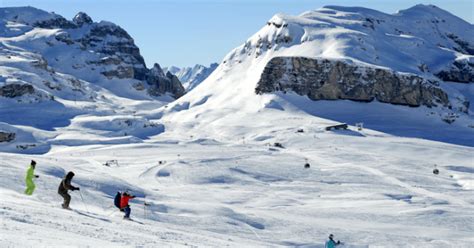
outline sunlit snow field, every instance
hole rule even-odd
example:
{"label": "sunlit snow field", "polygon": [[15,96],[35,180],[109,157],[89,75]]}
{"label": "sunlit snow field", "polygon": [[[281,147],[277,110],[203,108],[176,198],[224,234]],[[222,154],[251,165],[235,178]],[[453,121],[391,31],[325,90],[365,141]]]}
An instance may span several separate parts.
{"label": "sunlit snow field", "polygon": [[[368,130],[322,131],[323,122],[316,120],[303,127],[304,134],[290,127],[278,128],[264,135],[250,132],[247,137],[237,137],[233,140],[218,140],[195,138],[200,134],[188,135],[170,134],[142,144],[118,145],[99,145],[72,147],[55,147],[46,155],[22,155],[2,153],[0,184],[2,199],[0,203],[1,228],[0,243],[2,247],[16,246],[47,247],[74,245],[85,246],[158,246],[277,246],[322,247],[328,234],[333,233],[349,247],[472,247],[474,243],[473,148],[416,139],[394,137]],[[80,187],[84,198],[83,203],[78,192],[72,192],[71,207],[78,211],[67,211],[60,208],[61,198],[56,192],[61,178],[70,169],[77,174],[72,183]],[[139,197],[132,201],[132,216],[137,222],[124,221],[121,214],[112,204],[116,191],[128,189]],[[40,175],[35,194],[31,197],[23,195],[24,185],[23,178],[30,159],[38,161],[36,173]],[[439,176],[432,173],[435,163],[440,171]],[[105,161],[118,160],[110,166],[104,166]],[[273,147],[274,142],[280,142],[285,148]],[[308,169],[303,168],[306,162],[312,166]]]}

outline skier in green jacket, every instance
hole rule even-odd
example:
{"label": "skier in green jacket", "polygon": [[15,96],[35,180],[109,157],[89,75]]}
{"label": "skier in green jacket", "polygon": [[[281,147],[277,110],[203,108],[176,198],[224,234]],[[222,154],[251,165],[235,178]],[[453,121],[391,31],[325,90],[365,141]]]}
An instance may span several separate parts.
{"label": "skier in green jacket", "polygon": [[30,166],[27,171],[25,179],[26,183],[26,187],[27,187],[24,193],[27,195],[32,195],[36,187],[33,181],[33,177],[38,178],[39,176],[34,174],[36,163],[33,159],[30,164]]}

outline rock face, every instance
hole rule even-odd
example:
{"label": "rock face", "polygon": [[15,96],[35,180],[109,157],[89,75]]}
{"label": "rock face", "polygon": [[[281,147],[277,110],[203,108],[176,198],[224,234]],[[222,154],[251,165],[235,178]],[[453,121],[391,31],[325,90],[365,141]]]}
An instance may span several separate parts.
{"label": "rock face", "polygon": [[78,15],[77,13],[73,19],[73,21],[77,26],[81,26],[85,24],[89,24],[93,23],[92,18],[85,13],[83,12],[79,12]]}
{"label": "rock face", "polygon": [[3,142],[9,142],[14,140],[16,136],[16,134],[14,133],[12,133],[0,131],[0,143]]}
{"label": "rock face", "polygon": [[471,62],[467,60],[458,60],[453,63],[449,70],[444,70],[437,73],[436,76],[443,80],[444,81],[450,81],[464,83],[470,83],[474,82],[474,62]]}
{"label": "rock face", "polygon": [[450,103],[447,94],[436,85],[436,83],[417,76],[398,73],[389,70],[356,65],[343,61],[297,57],[275,57],[269,61],[263,72],[255,90],[257,94],[268,93],[278,91],[292,91],[298,94],[307,96],[313,100],[332,100],[343,99],[368,102],[375,100],[386,103],[414,106],[414,107],[424,105],[430,107],[441,105],[449,107]]}
{"label": "rock face", "polygon": [[446,36],[447,37],[457,44],[457,45],[458,46],[453,48],[458,52],[465,54],[474,55],[474,44],[472,44],[468,41],[464,40],[458,36],[452,33],[447,33]]}
{"label": "rock face", "polygon": [[146,77],[146,80],[150,87],[148,91],[150,95],[161,95],[167,92],[172,93],[175,98],[178,98],[184,94],[185,90],[177,77],[169,72],[165,75],[163,71],[159,65],[155,63],[154,67],[150,70]]}
{"label": "rock face", "polygon": [[153,96],[158,96],[169,92],[173,97],[177,98],[183,95],[184,91],[180,81],[176,78],[166,76],[160,67],[155,65],[152,69],[148,69],[138,47],[136,46],[132,37],[122,28],[114,24],[106,22],[102,22],[97,24],[93,23],[91,25],[92,20],[84,13],[78,13],[75,18],[75,22],[79,25],[83,25],[87,24],[91,26],[89,33],[76,41],[80,42],[82,48],[86,50],[93,50],[103,55],[101,59],[96,61],[89,61],[88,63],[104,67],[101,73],[105,76],[110,79],[116,78],[121,79],[131,79],[140,80],[146,84],[134,84],[134,88],[138,90],[143,90],[141,86],[148,85],[151,87],[146,91]]}
{"label": "rock face", "polygon": [[6,84],[8,85],[1,86],[0,89],[0,96],[9,98],[13,98],[25,95],[26,94],[33,94],[35,91],[33,86],[28,84]]}
{"label": "rock face", "polygon": [[105,69],[100,73],[109,78],[114,78],[124,79],[129,78],[133,79],[144,80],[148,72],[143,57],[141,56],[139,48],[135,44],[133,38],[122,28],[114,24],[106,22],[102,22],[92,26],[88,34],[75,41],[80,42],[82,49],[87,50],[93,50],[103,55],[101,59],[97,61],[89,61],[90,64],[102,65]]}
{"label": "rock face", "polygon": [[48,29],[60,28],[64,29],[77,28],[76,24],[68,20],[61,16],[57,16],[56,18],[49,19],[47,20],[39,21],[33,24],[33,26]]}

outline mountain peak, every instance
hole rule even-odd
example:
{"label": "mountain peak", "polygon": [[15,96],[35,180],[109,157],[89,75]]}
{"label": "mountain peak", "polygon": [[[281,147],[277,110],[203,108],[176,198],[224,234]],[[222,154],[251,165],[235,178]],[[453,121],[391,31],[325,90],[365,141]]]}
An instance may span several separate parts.
{"label": "mountain peak", "polygon": [[150,71],[152,75],[160,77],[165,77],[165,75],[161,67],[158,63],[154,63],[154,64],[151,70]]}
{"label": "mountain peak", "polygon": [[79,12],[74,16],[73,21],[75,23],[79,26],[82,26],[84,24],[89,24],[93,23],[93,21],[91,17],[85,13],[83,12]]}
{"label": "mountain peak", "polygon": [[[315,100],[314,106],[319,105],[316,101],[341,99],[342,95],[320,97],[328,92],[341,92],[334,89],[349,81],[345,79],[336,80],[333,87],[328,84],[326,79],[313,78],[313,76],[325,74],[329,78],[333,77],[332,71],[337,71],[335,75],[346,75],[338,69],[350,70],[359,85],[346,84],[345,89],[360,97],[360,88],[369,87],[368,93],[379,87],[372,83],[367,84],[360,79],[366,77],[374,83],[376,71],[403,80],[403,87],[394,91],[386,90],[380,95],[397,97],[382,102],[392,104],[402,104],[410,106],[428,106],[446,123],[452,122],[452,116],[459,116],[464,130],[469,130],[461,119],[466,117],[469,105],[468,97],[464,97],[461,92],[443,91],[443,86],[452,87],[451,81],[469,83],[474,80],[474,68],[471,63],[474,53],[474,26],[456,19],[445,11],[431,5],[417,5],[399,14],[388,14],[375,10],[359,7],[328,6],[296,16],[276,14],[252,36],[225,56],[221,64],[211,76],[176,103],[203,103],[192,111],[199,110],[199,118],[205,119],[206,115],[214,122],[211,111],[216,105],[223,109],[229,109],[229,114],[236,109],[253,112],[268,108],[282,110],[286,104],[296,106],[304,100]],[[424,93],[417,89],[411,91],[416,95],[431,96],[424,100],[409,102],[404,95],[413,85],[411,78],[418,80],[420,88]],[[271,84],[272,90],[259,91],[260,84],[266,90]],[[185,111],[181,111],[178,115],[184,120]],[[322,82],[319,89],[315,86],[316,82]],[[366,101],[378,100],[369,96]],[[255,93],[262,93],[261,97],[255,97]],[[299,70],[303,65],[307,66],[305,70]],[[312,109],[305,104],[304,110]],[[195,112],[188,116],[197,116]],[[300,84],[306,79],[307,84]],[[357,99],[350,95],[350,100]],[[412,12],[422,12],[416,15]],[[307,90],[316,87],[314,91]],[[341,119],[344,123],[349,120]],[[299,93],[300,88],[305,90]]]}
{"label": "mountain peak", "polygon": [[425,12],[440,11],[444,11],[444,10],[434,5],[430,4],[417,4],[405,10],[402,11],[420,11]]}
{"label": "mountain peak", "polygon": [[162,71],[162,69],[160,65],[158,64],[160,63],[154,63],[153,68],[151,68],[157,70]]}
{"label": "mountain peak", "polygon": [[439,19],[443,19],[450,22],[454,21],[455,22],[462,20],[462,22],[467,23],[466,21],[447,11],[434,5],[428,4],[429,5],[422,4],[418,4],[414,6],[404,10],[400,10],[394,15],[398,16],[402,16],[406,18],[418,18],[418,19],[422,18]]}

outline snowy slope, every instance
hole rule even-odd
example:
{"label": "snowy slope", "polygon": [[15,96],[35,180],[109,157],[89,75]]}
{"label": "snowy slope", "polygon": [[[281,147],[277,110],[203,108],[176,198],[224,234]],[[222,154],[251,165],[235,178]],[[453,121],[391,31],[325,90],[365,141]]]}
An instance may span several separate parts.
{"label": "snowy slope", "polygon": [[[365,103],[346,101],[312,101],[304,96],[296,96],[291,93],[277,92],[273,94],[256,95],[255,90],[264,68],[272,58],[295,56],[336,60],[366,67],[380,68],[404,74],[408,73],[439,82],[439,87],[448,95],[451,106],[459,106],[471,99],[474,91],[474,83],[460,83],[440,81],[435,74],[451,66],[457,60],[472,61],[473,55],[467,54],[474,43],[474,26],[435,6],[418,5],[393,15],[363,8],[350,8],[329,6],[297,16],[278,14],[271,18],[266,25],[243,44],[232,51],[226,56],[218,68],[200,85],[183,97],[156,112],[156,116],[185,128],[202,129],[216,128],[218,133],[231,135],[243,125],[258,126],[276,125],[289,116],[296,118],[308,118],[308,114],[351,124],[363,122],[366,127],[396,135],[424,138],[465,145],[474,146],[472,137],[474,133],[473,125],[472,106],[464,112],[456,111],[458,107],[412,108],[375,102]],[[448,33],[454,35],[466,42],[463,49],[458,43],[447,37]],[[450,124],[443,121],[447,117],[454,117],[455,122]],[[270,119],[263,113],[269,113]]]}
{"label": "snowy slope", "polygon": [[[415,139],[392,137],[369,130],[358,131],[324,132],[326,120],[316,119],[301,126],[305,133],[297,133],[294,125],[302,121],[297,119],[287,119],[279,127],[267,128],[268,133],[262,134],[260,130],[245,129],[248,136],[242,141],[235,132],[235,140],[216,140],[191,137],[186,134],[169,136],[165,135],[153,142],[125,145],[96,145],[76,147],[56,147],[46,155],[22,155],[1,153],[0,190],[2,194],[0,205],[1,226],[0,247],[60,247],[64,246],[141,247],[165,246],[170,247],[192,246],[205,247],[322,247],[328,234],[333,233],[349,247],[473,247],[474,209],[472,148]],[[72,183],[80,187],[84,203],[79,192],[71,192],[73,212],[60,209],[61,198],[56,193],[61,177],[71,169],[77,174]],[[115,191],[129,189],[139,197],[131,201],[132,216],[137,222],[123,221],[121,213],[112,206]],[[23,195],[23,177],[30,158],[37,160],[37,191],[31,198]],[[436,176],[431,172],[435,163],[441,174]],[[118,160],[109,167],[102,165],[111,159]],[[279,141],[285,148],[268,146]],[[306,162],[312,164],[310,169],[302,168]],[[144,208],[145,201],[151,205]]]}
{"label": "snowy slope", "polygon": [[168,71],[173,74],[177,76],[182,83],[184,88],[188,92],[193,89],[203,81],[218,67],[218,63],[212,63],[207,67],[203,65],[198,64],[193,67],[187,67],[179,68],[175,66],[172,66],[168,68],[164,68],[163,71]]}
{"label": "snowy slope", "polygon": [[14,141],[1,143],[0,151],[39,153],[47,152],[53,144],[67,144],[72,145],[96,143],[121,143],[138,142],[164,131],[163,125],[149,120],[145,117],[134,116],[135,109],[155,109],[173,100],[173,89],[170,84],[180,84],[176,77],[167,77],[158,66],[148,70],[133,40],[125,31],[115,24],[103,21],[95,24],[85,13],[80,13],[71,21],[65,19],[61,16],[30,7],[0,8],[0,132],[16,135]]}

